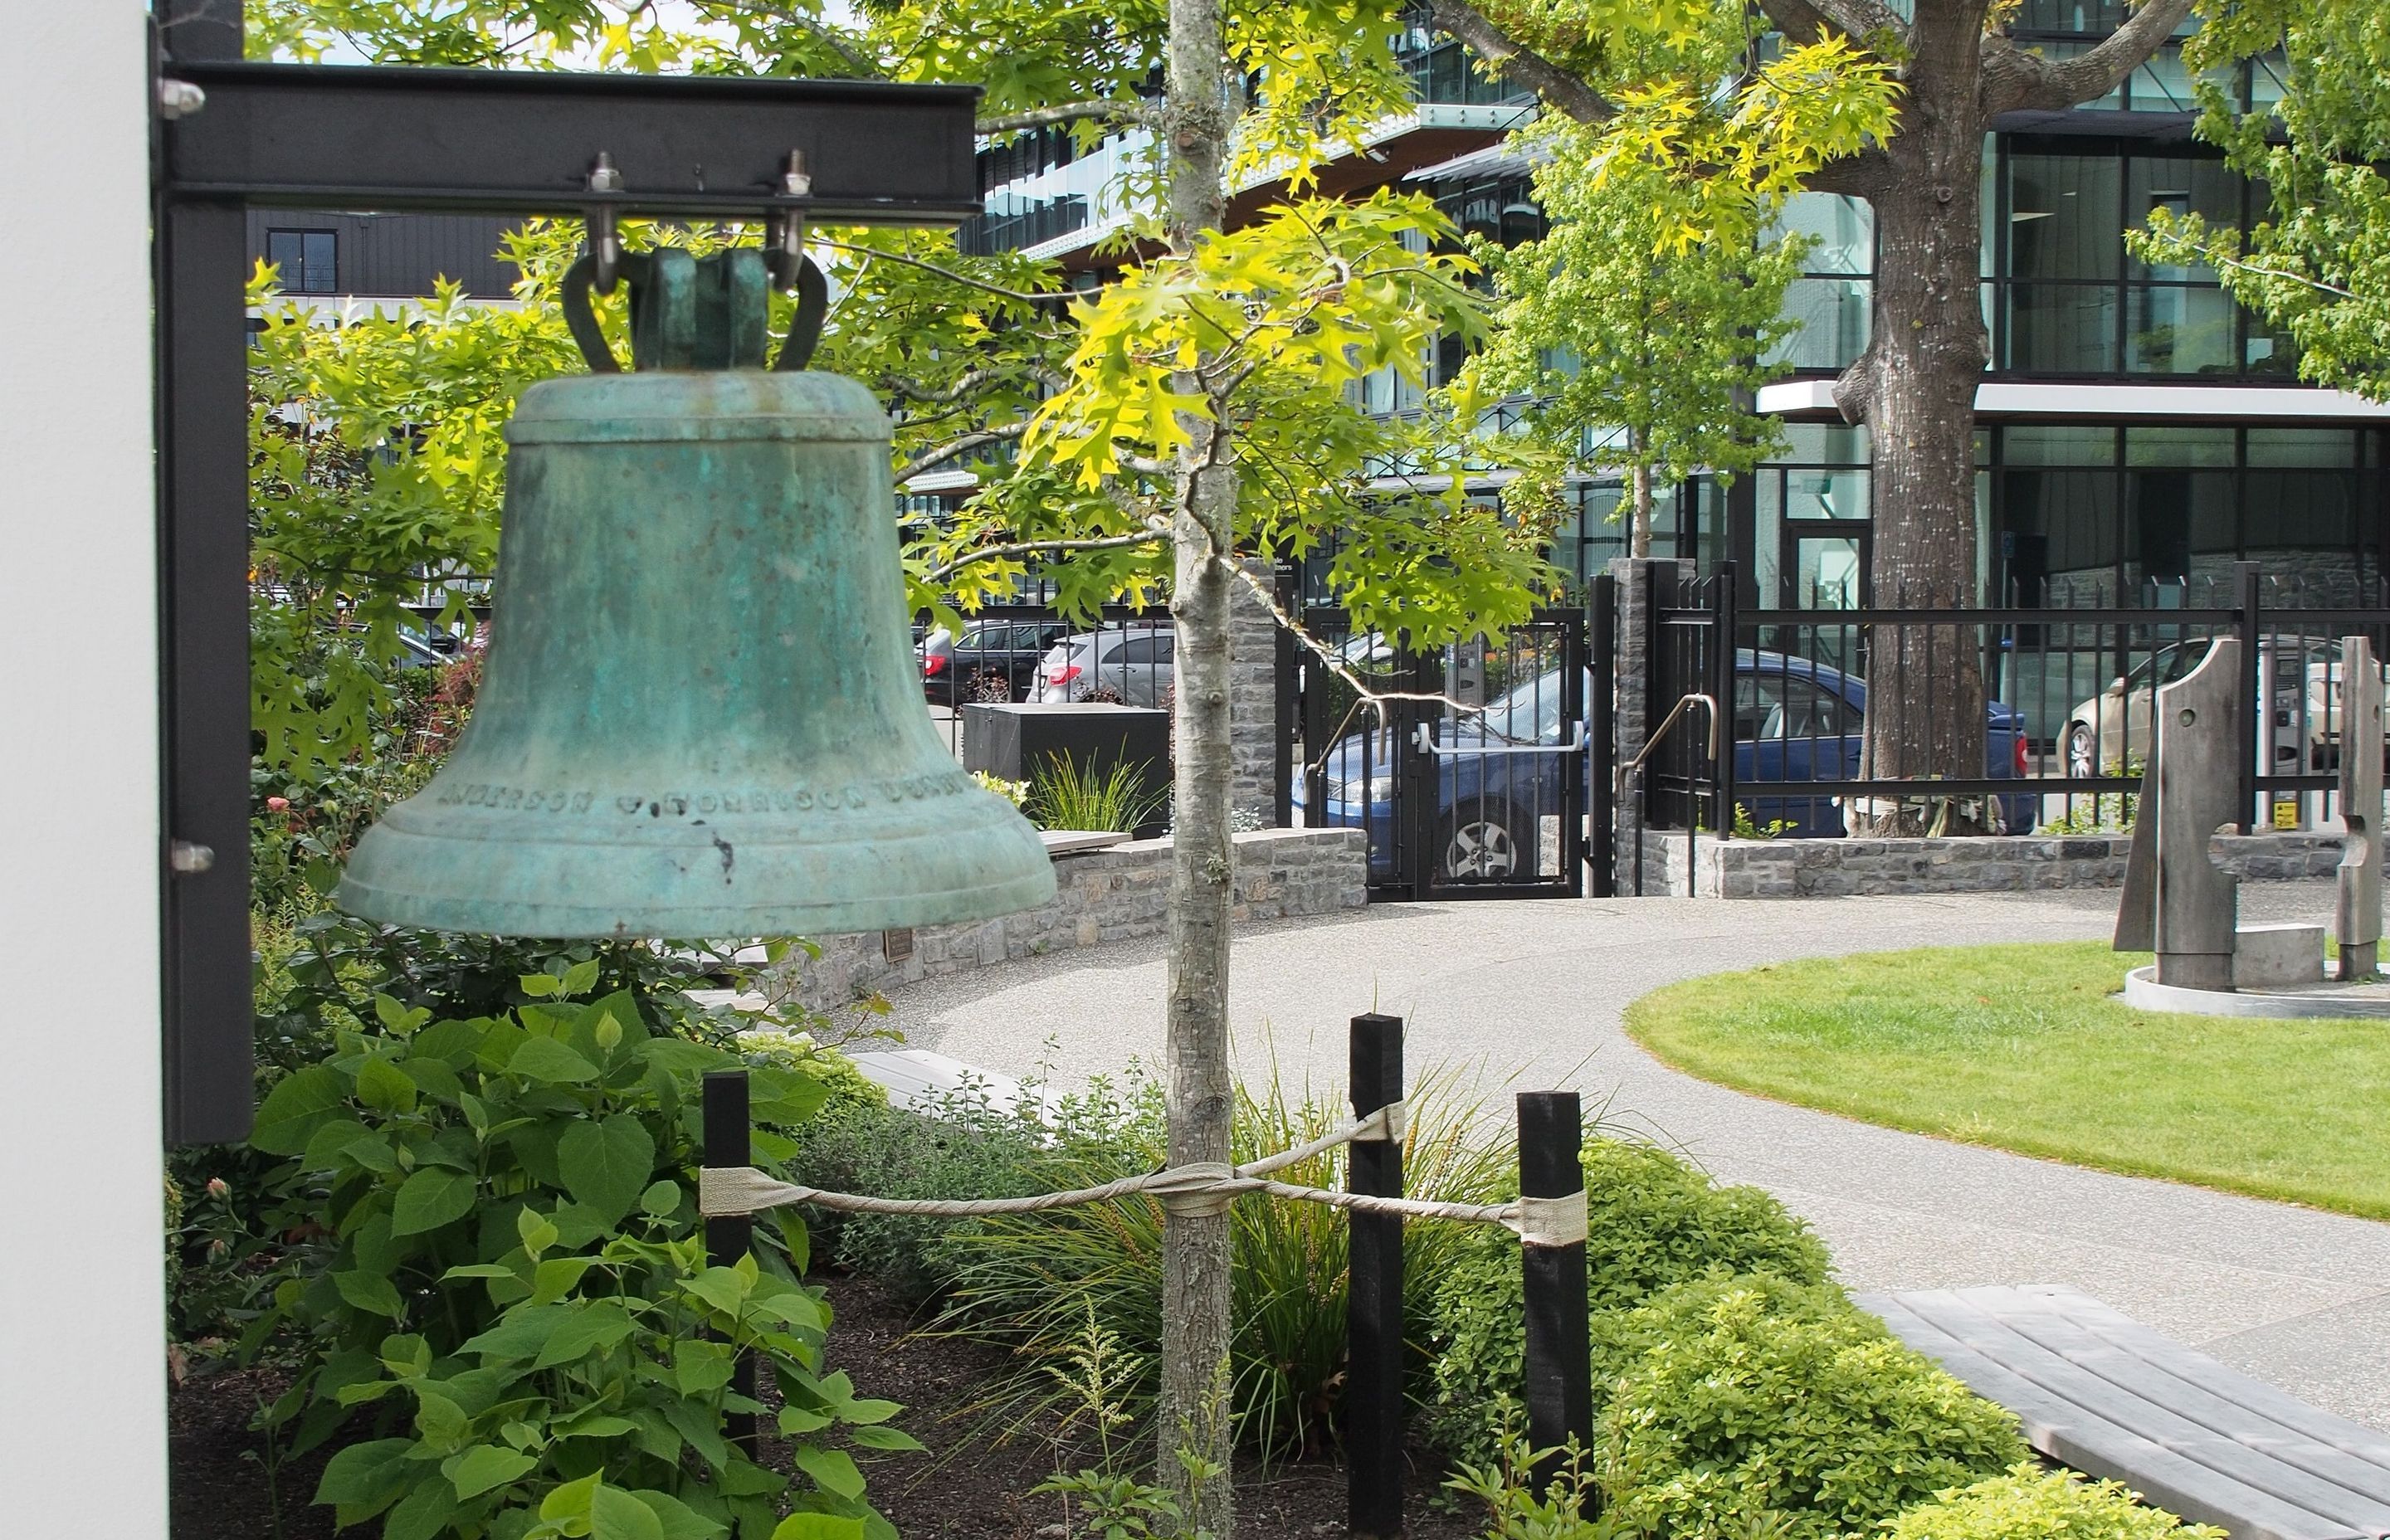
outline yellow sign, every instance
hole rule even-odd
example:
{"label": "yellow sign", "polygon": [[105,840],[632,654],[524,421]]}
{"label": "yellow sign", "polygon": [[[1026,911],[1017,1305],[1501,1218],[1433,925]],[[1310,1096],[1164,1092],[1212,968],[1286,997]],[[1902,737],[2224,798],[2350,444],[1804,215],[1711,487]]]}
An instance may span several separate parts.
{"label": "yellow sign", "polygon": [[2279,830],[2290,830],[2299,828],[2299,806],[2295,798],[2276,801],[2272,803],[2272,826]]}

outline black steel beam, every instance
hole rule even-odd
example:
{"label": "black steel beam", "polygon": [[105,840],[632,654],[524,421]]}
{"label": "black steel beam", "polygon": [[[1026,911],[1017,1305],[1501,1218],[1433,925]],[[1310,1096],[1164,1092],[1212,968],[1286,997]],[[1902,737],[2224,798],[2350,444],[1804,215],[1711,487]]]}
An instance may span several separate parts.
{"label": "black steel beam", "polygon": [[[598,206],[678,217],[751,218],[770,208],[802,210],[810,224],[955,225],[980,212],[973,135],[980,87],[856,82],[222,62],[175,59],[165,73],[201,88],[206,105],[165,127],[165,178],[172,196],[237,198],[252,205],[330,210],[488,212],[571,214]],[[790,150],[802,152],[813,189],[807,197],[784,196],[780,182]],[[587,174],[601,151],[622,173],[622,191],[593,195]]]}

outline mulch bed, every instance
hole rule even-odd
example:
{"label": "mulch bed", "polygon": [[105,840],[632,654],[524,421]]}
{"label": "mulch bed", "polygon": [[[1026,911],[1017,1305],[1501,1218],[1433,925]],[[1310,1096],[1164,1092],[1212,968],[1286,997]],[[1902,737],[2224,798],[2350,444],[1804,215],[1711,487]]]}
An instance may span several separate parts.
{"label": "mulch bed", "polygon": [[[872,1500],[906,1540],[1060,1540],[1065,1513],[1059,1498],[1028,1494],[1059,1468],[1053,1428],[1031,1424],[996,1433],[967,1417],[941,1420],[950,1409],[969,1405],[1006,1365],[1001,1352],[980,1344],[915,1335],[908,1312],[866,1278],[827,1273],[820,1277],[837,1315],[829,1341],[829,1367],[848,1371],[861,1393],[900,1401],[907,1409],[899,1423],[931,1447],[931,1454],[875,1457],[867,1466]],[[278,1393],[287,1381],[271,1369],[195,1375],[171,1395],[172,1540],[332,1540],[331,1512],[309,1503],[329,1447],[287,1465],[270,1482],[247,1425],[260,1404]],[[1343,1534],[1346,1496],[1342,1465],[1325,1458],[1275,1466],[1241,1465],[1237,1475],[1239,1540],[1311,1540]],[[1432,1467],[1415,1462],[1407,1508],[1411,1540],[1469,1540],[1481,1527],[1450,1503],[1432,1500],[1442,1476]]]}

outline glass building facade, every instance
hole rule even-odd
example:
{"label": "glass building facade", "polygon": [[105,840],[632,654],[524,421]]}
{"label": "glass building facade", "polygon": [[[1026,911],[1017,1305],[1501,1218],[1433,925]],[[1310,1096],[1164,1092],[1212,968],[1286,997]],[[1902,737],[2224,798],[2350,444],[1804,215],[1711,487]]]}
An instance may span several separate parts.
{"label": "glass building facade", "polygon": [[[2232,302],[2209,269],[2142,263],[2124,238],[2160,209],[2242,230],[2267,214],[2264,189],[2242,180],[2191,133],[2196,91],[2176,39],[2110,95],[2067,112],[2022,114],[1986,135],[1982,173],[1982,299],[1989,357],[1976,434],[1980,601],[2166,605],[2243,559],[2259,561],[2271,581],[2328,603],[2383,575],[2390,533],[2390,416],[2298,384],[2291,339]],[[1807,193],[1790,200],[1782,223],[1809,237],[1808,256],[1785,302],[1800,327],[1768,359],[1795,390],[1792,404],[1757,402],[1784,415],[1785,453],[1729,485],[1706,477],[1660,493],[1654,554],[1737,562],[1746,606],[1838,609],[1866,602],[1874,516],[1865,430],[1843,425],[1821,388],[1869,346],[1876,250],[1873,214],[1862,199]],[[1545,229],[1524,160],[1492,147],[1401,174],[1432,193],[1462,230],[1513,245]],[[1421,25],[1404,43],[1427,130],[1438,104],[1482,110],[1525,100]],[[1626,545],[1617,481],[1589,479],[1574,486],[1552,555],[1581,578],[1598,571]],[[2018,42],[2057,58],[2088,50],[2129,14],[2124,0],[2023,0],[2010,25]],[[990,167],[992,215],[1016,194],[1094,199],[1103,153],[1079,159],[1051,136],[1024,153],[1033,163]],[[2278,69],[2262,59],[2213,81],[2246,108],[2280,98]],[[1388,373],[1363,382],[1360,398],[1374,412],[1415,410],[1417,390]],[[1450,378],[1462,354],[1449,344],[1433,360],[1432,382]]]}

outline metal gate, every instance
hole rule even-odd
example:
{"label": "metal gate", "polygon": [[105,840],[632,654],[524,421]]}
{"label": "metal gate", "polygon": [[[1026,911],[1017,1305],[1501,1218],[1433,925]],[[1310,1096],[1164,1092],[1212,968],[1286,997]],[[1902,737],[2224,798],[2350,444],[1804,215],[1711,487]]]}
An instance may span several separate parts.
{"label": "metal gate", "polygon": [[1368,832],[1368,892],[1377,900],[1575,897],[1583,894],[1589,779],[1587,627],[1580,610],[1542,611],[1525,624],[1427,654],[1405,652],[1378,633],[1352,631],[1342,611],[1314,609],[1304,613],[1304,628],[1329,657],[1297,646],[1281,687],[1295,699],[1294,821],[1305,827],[1361,827]]}

